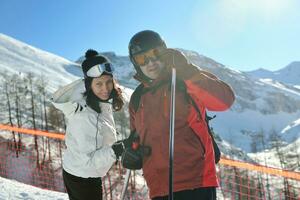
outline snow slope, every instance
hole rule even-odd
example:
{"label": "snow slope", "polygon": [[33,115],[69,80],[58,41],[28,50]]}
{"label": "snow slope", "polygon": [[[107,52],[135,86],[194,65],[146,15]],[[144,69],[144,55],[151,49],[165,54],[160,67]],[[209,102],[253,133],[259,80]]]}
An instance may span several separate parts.
{"label": "snow slope", "polygon": [[67,200],[69,199],[66,193],[54,192],[55,191],[46,190],[35,187],[28,185],[12,180],[10,180],[0,177],[0,200],[52,200]]}
{"label": "snow slope", "polygon": [[31,46],[0,33],[0,69],[2,72],[5,71],[9,73],[18,73],[22,72],[26,73],[30,72],[36,75],[40,76],[44,76],[48,83],[47,90],[52,93],[60,85],[64,85],[77,78],[82,75],[81,69],[79,65],[75,63],[69,61],[63,58],[39,49]]}
{"label": "snow slope", "polygon": [[[230,143],[246,151],[251,152],[251,142],[256,138],[251,136],[262,131],[264,132],[267,144],[270,132],[274,130],[280,133],[287,125],[300,118],[300,90],[292,86],[269,79],[259,79],[251,77],[246,73],[229,68],[211,59],[192,51],[184,51],[189,60],[204,69],[213,73],[230,85],[233,89],[236,96],[236,100],[233,106],[229,111],[217,113],[216,112],[217,118],[212,121],[212,124],[217,133],[224,139]],[[295,138],[300,138],[300,132],[292,132],[286,133],[283,138],[287,140],[287,142],[293,142]]]}

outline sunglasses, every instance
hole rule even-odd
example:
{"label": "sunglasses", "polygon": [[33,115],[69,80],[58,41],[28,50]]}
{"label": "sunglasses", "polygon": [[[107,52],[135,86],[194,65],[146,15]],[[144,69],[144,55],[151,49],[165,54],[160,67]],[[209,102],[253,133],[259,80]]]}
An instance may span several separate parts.
{"label": "sunglasses", "polygon": [[87,71],[87,76],[89,77],[93,77],[93,78],[101,76],[103,72],[105,72],[111,74],[113,73],[114,69],[111,63],[101,63],[103,64],[99,64],[92,67]]}
{"label": "sunglasses", "polygon": [[162,48],[153,48],[155,49],[151,49],[143,53],[139,54],[133,56],[133,58],[136,64],[142,66],[148,64],[150,60],[153,61],[157,61],[159,58],[162,51]]}

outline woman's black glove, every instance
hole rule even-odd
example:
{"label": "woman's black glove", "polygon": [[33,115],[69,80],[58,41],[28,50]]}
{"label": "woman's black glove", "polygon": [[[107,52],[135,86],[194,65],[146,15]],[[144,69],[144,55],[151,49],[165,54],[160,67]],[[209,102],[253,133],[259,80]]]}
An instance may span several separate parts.
{"label": "woman's black glove", "polygon": [[112,148],[116,156],[117,160],[119,159],[119,158],[122,154],[125,148],[123,143],[122,141],[119,141],[115,142],[112,146]]}
{"label": "woman's black glove", "polygon": [[130,148],[131,148],[131,147],[134,141],[135,142],[138,138],[138,137],[135,132],[132,132],[129,137],[123,140],[118,141],[113,144],[112,147],[113,150],[117,158],[117,159],[121,156],[125,149]]}

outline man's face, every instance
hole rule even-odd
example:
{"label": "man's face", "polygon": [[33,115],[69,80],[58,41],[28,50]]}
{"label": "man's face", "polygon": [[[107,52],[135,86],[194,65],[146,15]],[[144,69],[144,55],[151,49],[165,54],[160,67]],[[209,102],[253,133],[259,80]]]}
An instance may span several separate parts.
{"label": "man's face", "polygon": [[135,62],[139,65],[141,70],[144,74],[145,75],[151,79],[155,79],[159,77],[160,74],[164,67],[164,64],[159,60],[159,56],[161,49],[151,49],[141,54],[139,54],[135,56],[134,57]]}
{"label": "man's face", "polygon": [[146,65],[140,66],[141,70],[145,75],[151,79],[155,79],[158,78],[161,72],[164,67],[163,63],[159,60],[152,61],[150,60]]}

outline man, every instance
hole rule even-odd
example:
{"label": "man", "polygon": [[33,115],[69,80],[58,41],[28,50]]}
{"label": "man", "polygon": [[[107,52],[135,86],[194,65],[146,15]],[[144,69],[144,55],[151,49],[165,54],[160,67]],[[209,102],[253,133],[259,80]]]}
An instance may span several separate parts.
{"label": "man", "polygon": [[[131,39],[129,45],[129,52],[130,58],[137,72],[135,78],[143,84],[136,89],[131,98],[129,107],[130,115],[131,131],[139,134],[141,145],[152,147],[151,155],[144,156],[143,161],[143,173],[149,189],[150,197],[155,200],[168,200],[169,184],[169,150],[170,94],[171,70],[174,66],[177,72],[174,139],[174,179],[173,188],[175,200],[181,200],[200,199],[211,200],[216,199],[216,188],[218,184],[216,173],[212,139],[208,131],[207,124],[205,118],[206,114],[206,110],[217,111],[222,111],[228,109],[233,103],[235,98],[232,89],[225,83],[209,72],[203,71],[188,62],[182,53],[173,49],[168,49],[165,43],[157,32],[146,30],[134,35]],[[136,104],[136,96],[139,96],[138,107]]]}

